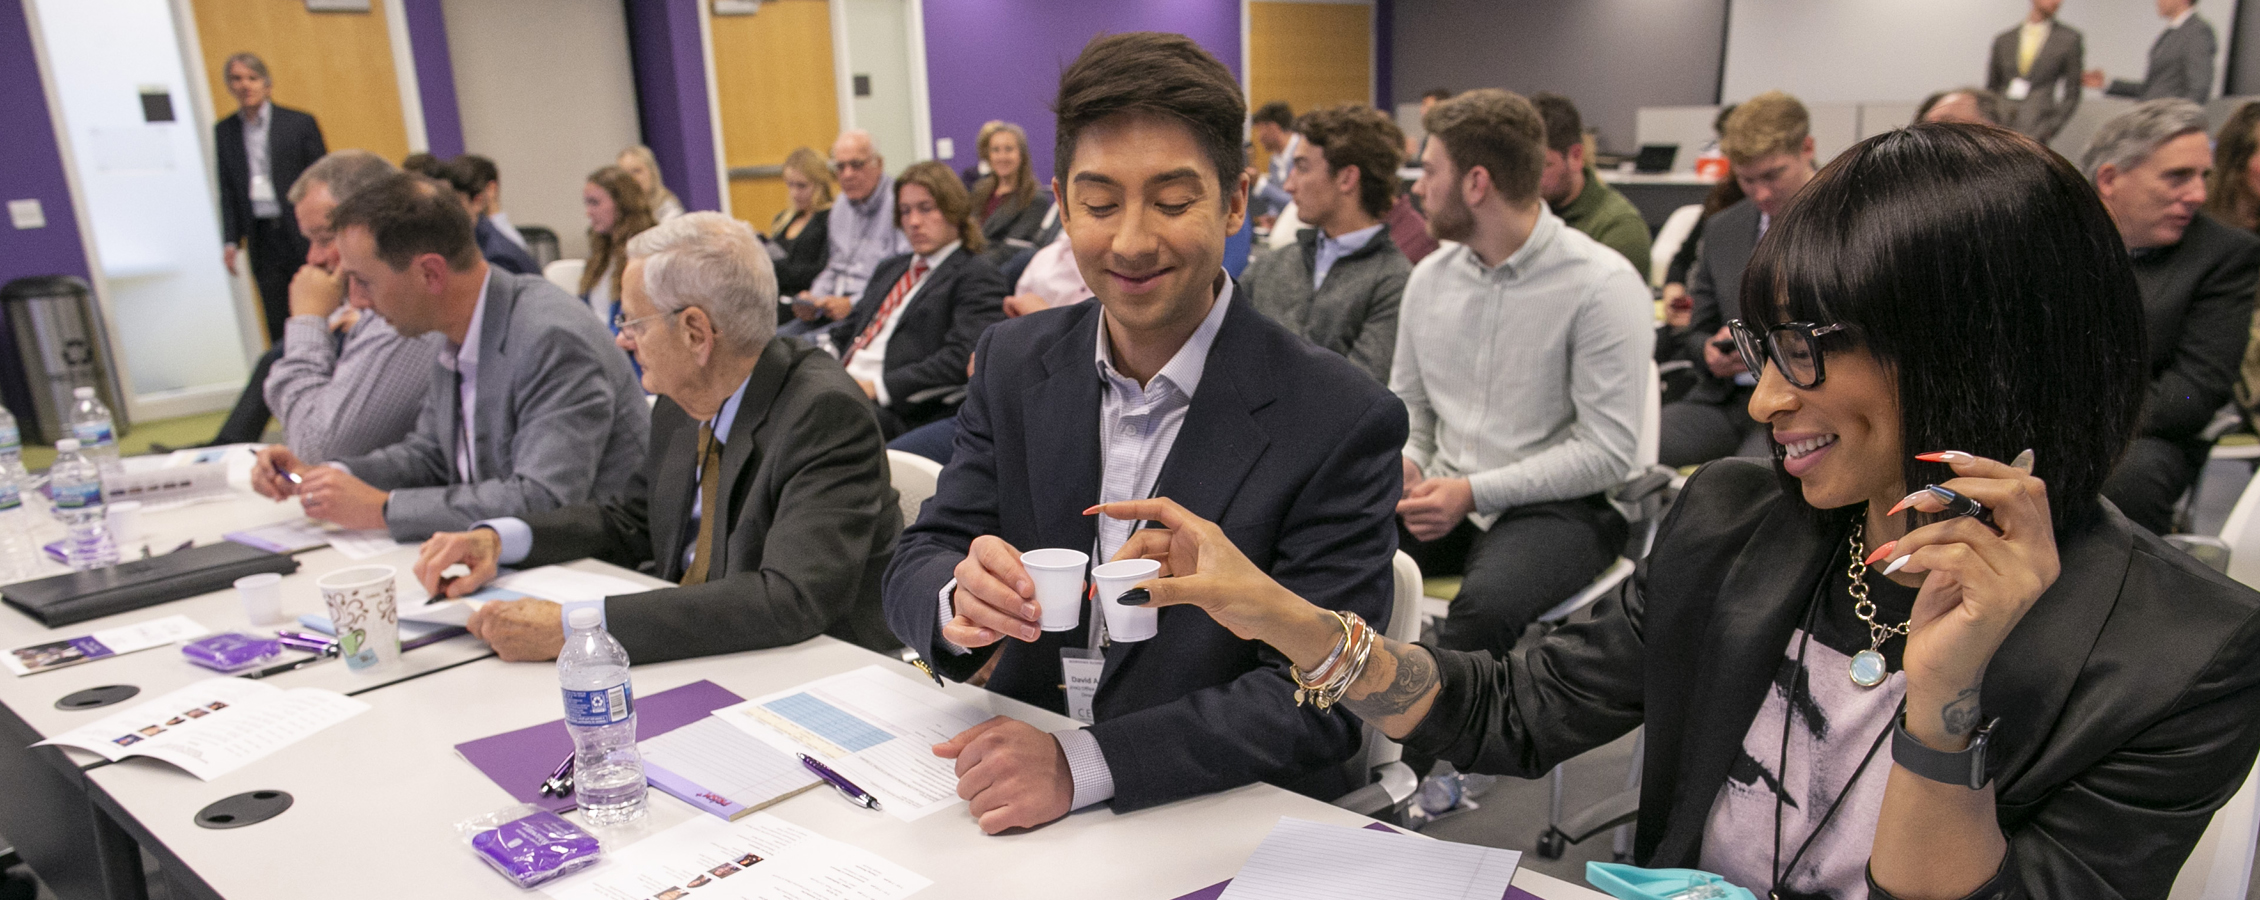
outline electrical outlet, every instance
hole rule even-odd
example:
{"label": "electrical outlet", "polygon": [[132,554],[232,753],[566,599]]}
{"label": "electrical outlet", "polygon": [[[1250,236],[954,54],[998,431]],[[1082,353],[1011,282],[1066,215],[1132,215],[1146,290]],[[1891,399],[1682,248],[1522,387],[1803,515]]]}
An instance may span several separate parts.
{"label": "electrical outlet", "polygon": [[44,228],[46,224],[42,204],[37,198],[12,200],[7,203],[9,215],[14,228],[21,230]]}
{"label": "electrical outlet", "polygon": [[935,154],[938,159],[949,160],[954,158],[954,142],[952,138],[946,137],[936,138]]}

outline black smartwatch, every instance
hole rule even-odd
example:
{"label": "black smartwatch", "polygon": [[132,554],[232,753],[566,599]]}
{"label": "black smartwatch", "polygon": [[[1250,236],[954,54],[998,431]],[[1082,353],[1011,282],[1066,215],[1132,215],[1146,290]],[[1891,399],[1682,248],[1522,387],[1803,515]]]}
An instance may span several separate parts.
{"label": "black smartwatch", "polygon": [[1982,789],[1989,781],[1986,772],[1986,753],[1991,732],[2000,719],[1989,720],[1972,734],[1968,746],[1957,752],[1940,751],[1923,744],[1906,730],[1903,713],[1895,719],[1893,746],[1894,763],[1926,779],[1948,784],[1965,786],[1974,791]]}

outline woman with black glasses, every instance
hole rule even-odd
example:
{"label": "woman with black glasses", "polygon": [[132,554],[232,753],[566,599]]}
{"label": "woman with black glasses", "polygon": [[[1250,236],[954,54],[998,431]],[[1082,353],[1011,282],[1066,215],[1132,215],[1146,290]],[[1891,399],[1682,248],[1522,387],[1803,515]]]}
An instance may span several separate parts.
{"label": "woman with black glasses", "polygon": [[1924,125],[1868,139],[1828,166],[1763,238],[1746,280],[1735,341],[1760,380],[1749,411],[1771,428],[1774,462],[1718,461],[1691,477],[1638,575],[1589,613],[1503,658],[1394,643],[1280,589],[1208,525],[1165,499],[1108,505],[1102,514],[1160,521],[1122,551],[1164,559],[1172,577],[1146,583],[1150,605],[1196,604],[1240,636],[1264,640],[1291,662],[1298,700],[1340,705],[1408,744],[1469,771],[1533,776],[1643,724],[1648,728],[1636,856],[1643,865],[1706,868],[1758,893],[1806,897],[2163,897],[2213,812],[2243,781],[2260,739],[2260,596],[2181,555],[2098,499],[2098,491],[2134,426],[2144,387],[2139,297],[2124,251],[2103,206],[2073,167],[2025,137],[1986,126]]}

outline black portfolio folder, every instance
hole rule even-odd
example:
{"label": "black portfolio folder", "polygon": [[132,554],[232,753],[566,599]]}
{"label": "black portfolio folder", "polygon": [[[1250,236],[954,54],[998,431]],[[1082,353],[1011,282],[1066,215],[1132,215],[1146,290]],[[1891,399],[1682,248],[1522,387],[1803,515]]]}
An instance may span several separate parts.
{"label": "black portfolio folder", "polygon": [[145,559],[126,561],[107,568],[74,572],[0,587],[0,600],[52,628],[181,599],[226,588],[245,575],[269,572],[288,574],[300,568],[295,558],[224,541]]}

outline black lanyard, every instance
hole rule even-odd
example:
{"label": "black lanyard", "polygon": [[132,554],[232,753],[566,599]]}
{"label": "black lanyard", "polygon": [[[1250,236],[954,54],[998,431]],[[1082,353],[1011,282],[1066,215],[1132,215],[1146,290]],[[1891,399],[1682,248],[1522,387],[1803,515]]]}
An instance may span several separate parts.
{"label": "black lanyard", "polygon": [[1786,767],[1788,740],[1796,698],[1806,679],[1806,656],[1819,610],[1828,593],[1829,578],[1824,574],[1808,608],[1790,687],[1785,696],[1776,778],[1776,806],[1773,830],[1772,886],[1768,896],[1773,900],[1780,900],[1783,883],[1820,833],[1825,830],[1852,788],[1856,785],[1893,729],[1889,721],[1875,738],[1860,764],[1828,807],[1823,817],[1799,846],[1785,869],[1780,864],[1782,814],[1785,804],[1783,793],[1787,790]]}

